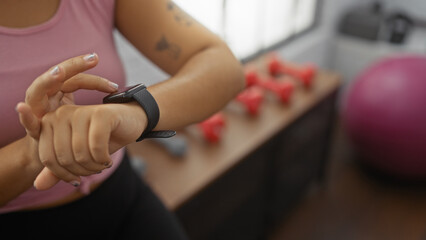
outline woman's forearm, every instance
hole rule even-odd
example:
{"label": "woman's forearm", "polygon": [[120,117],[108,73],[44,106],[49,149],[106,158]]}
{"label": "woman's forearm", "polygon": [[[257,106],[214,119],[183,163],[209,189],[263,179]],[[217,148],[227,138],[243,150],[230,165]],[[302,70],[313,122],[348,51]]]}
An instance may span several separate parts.
{"label": "woman's forearm", "polygon": [[242,69],[240,62],[236,59],[225,45],[217,45],[203,50],[191,57],[181,69],[172,77],[168,80],[150,87],[149,90],[156,100],[160,109],[160,119],[156,129],[173,129],[180,128],[193,123],[201,121],[222,108],[242,90],[244,86],[244,79]]}
{"label": "woman's forearm", "polygon": [[27,136],[9,144],[0,149],[0,206],[4,205],[32,186],[35,178],[42,169],[43,166],[40,162],[34,148],[35,144],[30,141],[36,141]]}

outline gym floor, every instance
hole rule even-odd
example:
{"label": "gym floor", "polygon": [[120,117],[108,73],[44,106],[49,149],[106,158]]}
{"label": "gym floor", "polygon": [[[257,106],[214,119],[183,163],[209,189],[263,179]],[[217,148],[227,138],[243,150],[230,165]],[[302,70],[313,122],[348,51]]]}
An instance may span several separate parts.
{"label": "gym floor", "polygon": [[338,123],[334,132],[334,142],[325,181],[323,187],[313,187],[307,195],[268,240],[353,240],[357,239],[368,240],[426,240],[426,183],[409,183],[394,180],[360,165],[341,127]]}

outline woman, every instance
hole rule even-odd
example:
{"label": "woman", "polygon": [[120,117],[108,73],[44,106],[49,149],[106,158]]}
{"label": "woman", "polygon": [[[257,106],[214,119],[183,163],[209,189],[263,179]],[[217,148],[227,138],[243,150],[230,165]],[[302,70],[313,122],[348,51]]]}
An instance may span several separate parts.
{"label": "woman", "polygon": [[[172,216],[136,174],[131,171],[124,147],[148,132],[182,127],[200,121],[220,109],[242,89],[244,84],[240,64],[221,40],[186,14],[169,0],[0,0],[0,92],[1,98],[0,137],[0,230],[5,237],[9,232],[13,237],[50,238],[68,239],[78,237],[91,237],[113,239],[143,238],[150,239],[184,239],[185,235]],[[126,86],[124,72],[115,48],[112,34],[116,27],[137,49],[170,75],[170,79],[148,88],[149,95],[160,111],[158,123],[154,124],[152,113],[135,101],[119,104],[100,104],[106,93],[116,92],[119,86]]]}

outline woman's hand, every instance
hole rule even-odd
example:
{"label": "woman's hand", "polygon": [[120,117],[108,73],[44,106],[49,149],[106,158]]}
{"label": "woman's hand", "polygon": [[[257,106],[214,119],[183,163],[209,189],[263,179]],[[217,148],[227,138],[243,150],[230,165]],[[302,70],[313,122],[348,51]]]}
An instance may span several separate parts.
{"label": "woman's hand", "polygon": [[74,104],[72,92],[81,89],[97,90],[107,93],[111,93],[117,91],[118,85],[98,76],[81,73],[96,66],[99,59],[95,53],[71,58],[53,67],[35,79],[26,92],[25,103],[18,103],[17,110],[20,114],[21,122],[26,129],[28,134],[37,139],[40,132],[39,125],[39,120],[48,112],[56,110],[60,106],[66,104]]}
{"label": "woman's hand", "polygon": [[55,111],[47,113],[42,119],[42,130],[39,142],[39,155],[41,161],[46,168],[40,174],[36,179],[35,184],[38,189],[47,189],[53,186],[51,182],[45,182],[42,178],[49,177],[48,169],[57,177],[76,186],[80,185],[80,180],[79,176],[85,176],[95,174],[100,172],[104,169],[111,166],[112,162],[110,158],[110,154],[136,140],[146,127],[147,122],[145,114],[141,107],[136,104],[129,103],[127,104],[111,104],[86,106],[66,105],[62,106]]}
{"label": "woman's hand", "polygon": [[[93,67],[98,64],[98,58],[96,54],[87,54],[89,55],[75,57],[67,60],[50,69],[35,79],[26,92],[26,96],[25,103],[18,103],[16,109],[19,113],[20,121],[27,131],[27,138],[30,143],[30,148],[36,153],[32,156],[38,156],[38,141],[40,134],[41,124],[40,119],[48,112],[54,111],[60,106],[67,104],[74,104],[72,92],[81,89],[87,89],[96,90],[108,93],[115,92],[118,86],[116,84],[97,76],[81,73]],[[57,178],[51,174],[51,182],[57,182]]]}

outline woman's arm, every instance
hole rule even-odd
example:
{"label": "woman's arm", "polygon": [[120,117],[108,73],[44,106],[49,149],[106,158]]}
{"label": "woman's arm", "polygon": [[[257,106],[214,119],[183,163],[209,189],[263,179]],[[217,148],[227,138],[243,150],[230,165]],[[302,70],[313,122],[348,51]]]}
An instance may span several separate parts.
{"label": "woman's arm", "polygon": [[[243,73],[239,62],[233,55],[223,41],[187,15],[170,1],[162,0],[117,0],[116,5],[116,26],[129,41],[147,57],[172,76],[170,79],[148,88],[156,100],[160,110],[160,118],[156,129],[173,129],[183,127],[189,124],[201,121],[222,108],[243,89],[244,83]],[[48,113],[41,124],[52,131],[42,131],[39,150],[40,159],[46,167],[36,179],[35,186],[39,189],[47,189],[56,184],[57,180],[48,174],[50,170],[61,179],[68,182],[79,181],[74,177],[80,175],[79,165],[86,166],[86,161],[79,160],[89,159],[93,163],[100,163],[108,159],[108,154],[134,141],[146,127],[146,116],[141,108],[135,104],[111,104],[116,106],[96,105],[92,106],[70,107],[64,106],[53,113]],[[74,136],[79,136],[90,141],[73,143]],[[55,139],[54,132],[61,132],[61,138]],[[87,122],[90,128],[81,126],[81,122]],[[72,119],[66,122],[62,119]]]}
{"label": "woman's arm", "polygon": [[38,147],[31,137],[26,136],[0,149],[0,206],[2,206],[19,195],[33,185],[34,180],[43,167],[43,166],[38,159]]}
{"label": "woman's arm", "polygon": [[120,32],[141,52],[161,68],[172,76],[170,79],[150,87],[149,90],[158,103],[161,115],[156,129],[170,129],[182,127],[189,124],[200,121],[224,107],[244,87],[244,79],[240,64],[223,41],[189,16],[171,1],[163,0],[152,1],[148,0],[117,0],[116,5],[116,25]]}

